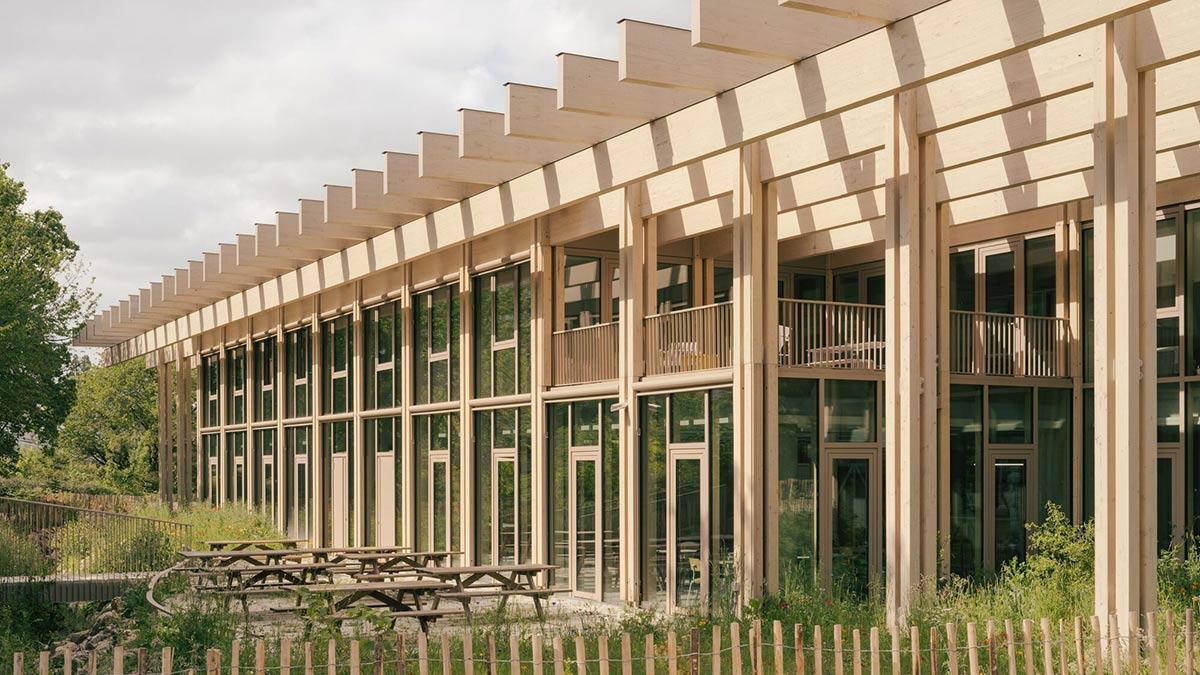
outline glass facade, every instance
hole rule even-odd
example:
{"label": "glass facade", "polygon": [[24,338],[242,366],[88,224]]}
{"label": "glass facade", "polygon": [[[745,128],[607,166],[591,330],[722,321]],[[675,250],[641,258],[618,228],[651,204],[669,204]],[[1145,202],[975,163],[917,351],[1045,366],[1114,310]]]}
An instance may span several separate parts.
{"label": "glass facade", "polygon": [[459,289],[458,284],[450,284],[413,296],[414,332],[414,404],[454,401],[459,399],[459,340],[460,330]]}
{"label": "glass facade", "polygon": [[527,393],[530,387],[531,341],[531,317],[532,295],[528,264],[520,264],[475,277],[473,281],[474,315],[473,333],[474,343],[474,396],[481,398]]}
{"label": "glass facade", "polygon": [[480,564],[509,564],[532,562],[533,485],[532,476],[532,440],[530,436],[530,410],[527,406],[491,410],[477,411],[474,416],[475,454],[475,515],[474,523],[476,562]]}
{"label": "glass facade", "polygon": [[365,410],[386,409],[400,406],[402,401],[401,393],[402,381],[400,369],[400,357],[402,314],[399,302],[393,302],[363,310],[364,360],[364,389],[363,406]]}

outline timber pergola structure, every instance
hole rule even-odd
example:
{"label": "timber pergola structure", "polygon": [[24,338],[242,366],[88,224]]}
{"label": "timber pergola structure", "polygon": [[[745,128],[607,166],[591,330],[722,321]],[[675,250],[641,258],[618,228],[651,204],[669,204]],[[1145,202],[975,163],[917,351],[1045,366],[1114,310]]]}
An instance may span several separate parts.
{"label": "timber pergola structure", "polygon": [[[505,113],[461,109],[459,135],[421,132],[416,154],[386,152],[382,170],[353,170],[352,179],[167,274],[89,321],[76,344],[105,347],[109,363],[142,357],[158,370],[164,496],[257,504],[293,531],[315,540],[460,545],[469,557],[563,562],[562,582],[584,596],[675,608],[704,597],[724,578],[745,600],[799,569],[829,584],[834,567],[884,574],[889,612],[898,617],[920,581],[954,569],[981,570],[1023,553],[1023,529],[1050,495],[1078,521],[1095,514],[1097,614],[1149,610],[1155,606],[1159,531],[1184,522],[1182,405],[1191,369],[1190,250],[1184,255],[1191,201],[1200,201],[1200,8],[1191,0],[696,0],[691,30],[623,20],[618,61],[560,53],[557,89],[508,83]],[[1163,433],[1165,376],[1174,376],[1176,434]],[[1164,361],[1164,322],[1174,319],[1176,362]],[[1066,494],[1049,494],[1065,476]]]}

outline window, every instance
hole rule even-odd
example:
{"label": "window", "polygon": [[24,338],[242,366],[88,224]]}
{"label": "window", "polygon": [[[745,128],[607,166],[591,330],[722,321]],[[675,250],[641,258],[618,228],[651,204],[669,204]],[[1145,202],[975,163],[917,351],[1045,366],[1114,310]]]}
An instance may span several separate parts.
{"label": "window", "polygon": [[475,548],[477,562],[481,564],[509,564],[530,562],[532,550],[532,467],[529,407],[479,411],[475,412]]}
{"label": "window", "polygon": [[778,476],[779,514],[777,545],[777,558],[781,579],[793,575],[807,582],[815,582],[817,569],[817,505],[816,501],[818,437],[818,380],[806,379],[779,378],[778,433]]}
{"label": "window", "polygon": [[530,341],[532,296],[528,264],[521,264],[476,277],[473,282],[474,298],[475,396],[480,397],[502,396],[528,392],[530,384]]}
{"label": "window", "polygon": [[377,526],[377,498],[373,466],[377,458],[391,456],[394,479],[394,520],[395,542],[399,544],[407,539],[405,532],[404,493],[404,472],[395,450],[402,448],[402,417],[392,417],[369,418],[364,421],[364,435],[363,439],[364,455],[364,502],[366,506],[367,528],[367,537],[373,541],[373,533]]}
{"label": "window", "polygon": [[1032,389],[1025,387],[994,387],[989,387],[988,398],[988,414],[989,442],[995,444],[1007,444],[1026,445],[1032,443]]}
{"label": "window", "polygon": [[276,341],[273,336],[254,342],[253,351],[254,375],[254,383],[256,394],[255,421],[269,421],[276,419],[276,363],[275,359],[276,347]]}
{"label": "window", "polygon": [[952,253],[949,258],[950,296],[951,310],[958,311],[973,312],[976,306],[975,289],[975,250]]}
{"label": "window", "polygon": [[[356,517],[355,459],[352,421],[346,420],[321,423],[322,443],[321,483],[323,490],[324,542],[328,545],[334,545],[335,518],[338,526],[345,528],[345,546],[357,546],[355,521]],[[335,481],[334,461],[345,464],[337,474],[341,480]]]}
{"label": "window", "polygon": [[716,266],[713,271],[713,303],[720,303],[732,301],[733,271],[732,267]]}
{"label": "window", "polygon": [[254,506],[260,510],[272,523],[276,522],[278,512],[277,507],[277,468],[275,458],[276,432],[274,428],[254,430],[253,434],[254,454],[253,468],[255,477]]}
{"label": "window", "polygon": [[413,296],[414,322],[414,403],[419,404],[459,400],[459,377],[458,370],[460,325],[458,284],[451,284]]}
{"label": "window", "polygon": [[662,314],[686,309],[692,306],[692,295],[691,266],[687,264],[666,262],[659,261],[657,265],[656,284],[656,312]]}
{"label": "window", "polygon": [[287,456],[285,467],[285,512],[284,525],[291,536],[302,539],[308,539],[311,533],[310,516],[312,510],[309,502],[312,498],[312,481],[311,466],[309,462],[310,452],[311,425],[284,428],[285,448]]}
{"label": "window", "polygon": [[202,392],[203,415],[202,424],[205,427],[215,427],[220,426],[219,410],[220,396],[220,380],[219,357],[216,353],[201,357]]}
{"label": "window", "polygon": [[323,382],[322,380],[322,413],[332,414],[349,412],[353,405],[351,364],[353,348],[352,316],[346,315],[323,322],[321,330]]}
{"label": "window", "polygon": [[246,490],[247,483],[246,456],[246,432],[231,432],[226,434],[226,489],[225,496],[227,501],[245,504],[247,495]]}
{"label": "window", "polygon": [[983,476],[983,387],[971,385],[951,385],[950,434],[950,568],[955,575],[970,577],[983,569],[983,506],[982,502]]}
{"label": "window", "polygon": [[601,283],[603,267],[603,259],[599,257],[570,255],[565,257],[563,287],[563,329],[572,329],[601,323]]}
{"label": "window", "polygon": [[1025,314],[1033,316],[1054,316],[1056,312],[1056,266],[1055,237],[1050,235],[1025,240],[1025,281]]}
{"label": "window", "polygon": [[873,380],[825,380],[825,389],[826,441],[836,443],[871,443],[875,442],[877,382]]}
{"label": "window", "polygon": [[363,313],[363,326],[365,346],[364,378],[364,408],[368,410],[393,408],[401,405],[401,380],[399,367],[401,310],[398,302],[392,302],[381,306],[365,309]]}
{"label": "window", "polygon": [[226,406],[227,424],[243,424],[246,420],[246,399],[245,395],[246,375],[246,356],[244,347],[237,347],[226,351],[226,379],[227,399]]}
{"label": "window", "polygon": [[220,436],[217,432],[201,435],[202,464],[200,468],[201,494],[211,505],[218,505],[220,498],[220,475],[219,471],[220,453]]}
{"label": "window", "polygon": [[287,419],[311,416],[309,379],[312,367],[310,350],[311,346],[311,332],[307,327],[285,333],[285,348],[287,391],[285,411]]}

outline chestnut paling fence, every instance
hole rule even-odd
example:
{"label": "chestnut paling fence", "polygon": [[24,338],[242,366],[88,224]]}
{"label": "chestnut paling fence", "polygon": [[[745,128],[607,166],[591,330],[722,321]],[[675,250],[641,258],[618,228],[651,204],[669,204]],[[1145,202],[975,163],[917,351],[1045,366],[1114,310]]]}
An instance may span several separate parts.
{"label": "chestnut paling fence", "polygon": [[712,625],[654,635],[529,633],[530,626],[506,633],[448,629],[437,634],[379,633],[374,638],[333,640],[320,643],[288,640],[235,642],[180,655],[171,650],[128,649],[119,645],[104,653],[75,654],[67,645],[62,651],[12,655],[15,675],[83,672],[143,675],[147,673],[217,675],[221,673],[382,675],[394,673],[532,673],[536,675],[578,673],[754,674],[847,675],[912,673],[1066,675],[1078,673],[1196,673],[1196,644],[1192,610],[1181,615],[1171,613],[1050,620],[996,621],[899,630],[789,625],[780,622]]}
{"label": "chestnut paling fence", "polygon": [[11,498],[0,498],[0,597],[32,593],[54,602],[94,601],[114,597],[127,587],[172,564],[180,550],[191,547],[191,526],[183,523],[139,517],[128,514]]}

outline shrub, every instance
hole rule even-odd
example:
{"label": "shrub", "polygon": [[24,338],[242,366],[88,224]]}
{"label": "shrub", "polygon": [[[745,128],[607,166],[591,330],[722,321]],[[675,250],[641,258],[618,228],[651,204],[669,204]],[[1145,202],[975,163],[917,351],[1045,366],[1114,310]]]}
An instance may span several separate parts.
{"label": "shrub", "polygon": [[219,646],[226,649],[236,635],[239,623],[238,617],[224,608],[222,600],[208,596],[193,594],[172,610],[174,614],[159,617],[152,627],[151,644],[171,647],[176,655],[176,664],[194,666],[203,664],[204,649]]}
{"label": "shrub", "polygon": [[215,507],[205,504],[196,503],[172,512],[163,504],[147,504],[134,509],[134,514],[141,517],[168,520],[191,525],[192,546],[199,549],[204,541],[238,539],[262,539],[279,538],[283,536],[270,520],[260,513],[248,509],[235,506]]}
{"label": "shrub", "polygon": [[0,576],[39,576],[51,572],[51,561],[31,537],[20,532],[4,519],[0,518]]}

